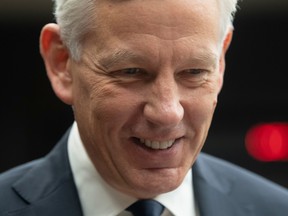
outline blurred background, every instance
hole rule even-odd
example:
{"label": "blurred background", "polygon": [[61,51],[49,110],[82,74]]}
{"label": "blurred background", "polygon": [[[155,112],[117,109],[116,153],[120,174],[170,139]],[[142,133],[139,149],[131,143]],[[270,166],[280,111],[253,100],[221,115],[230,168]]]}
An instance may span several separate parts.
{"label": "blurred background", "polygon": [[[208,153],[225,159],[268,178],[288,188],[288,132],[287,128],[288,116],[288,103],[287,99],[288,87],[288,0],[247,0],[240,2],[240,8],[236,16],[234,37],[232,45],[228,53],[224,87],[219,98],[219,103],[206,144],[203,150]],[[0,69],[1,73],[0,80],[1,95],[0,102],[0,172],[47,154],[66,130],[73,123],[73,117],[71,109],[58,100],[52,91],[45,73],[45,69],[38,50],[38,39],[41,28],[44,24],[54,21],[52,14],[52,0],[0,0]],[[250,129],[263,124],[264,128],[258,127],[258,131]],[[270,129],[264,127],[268,125]],[[276,128],[280,125],[281,129]]]}

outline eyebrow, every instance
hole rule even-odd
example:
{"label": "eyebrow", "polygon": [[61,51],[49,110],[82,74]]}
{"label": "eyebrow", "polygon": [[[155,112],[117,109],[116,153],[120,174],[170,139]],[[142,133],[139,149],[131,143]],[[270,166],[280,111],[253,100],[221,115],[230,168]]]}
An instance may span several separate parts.
{"label": "eyebrow", "polygon": [[204,52],[196,52],[196,54],[194,53],[195,54],[190,53],[189,59],[192,63],[196,64],[205,65],[209,64],[214,68],[216,67],[218,62],[218,58],[219,58],[217,54],[211,51],[208,51]]}
{"label": "eyebrow", "polygon": [[[106,69],[112,68],[113,66],[118,65],[122,62],[139,62],[139,61],[143,62],[144,60],[140,55],[127,49],[117,49],[117,50],[103,54],[98,61],[99,64]],[[189,57],[190,61],[196,64],[203,64],[212,63],[211,67],[215,68],[217,64],[217,60],[218,58],[216,54],[212,52],[203,52],[195,54],[189,53],[191,54]]]}
{"label": "eyebrow", "polygon": [[100,65],[106,68],[107,69],[113,67],[113,66],[125,61],[134,61],[138,59],[138,61],[140,57],[133,52],[130,51],[125,49],[120,49],[122,50],[117,50],[115,51],[111,54],[107,54],[100,58],[99,61]]}

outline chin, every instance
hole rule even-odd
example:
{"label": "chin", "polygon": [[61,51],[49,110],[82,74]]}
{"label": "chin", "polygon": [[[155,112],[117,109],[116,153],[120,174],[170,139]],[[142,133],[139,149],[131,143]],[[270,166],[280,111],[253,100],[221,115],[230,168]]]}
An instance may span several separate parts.
{"label": "chin", "polygon": [[153,178],[145,178],[141,181],[138,181],[138,182],[134,184],[134,189],[131,195],[140,199],[146,199],[155,197],[161,194],[167,193],[174,190],[180,186],[185,176],[186,175],[180,176],[169,176],[165,175],[167,176],[157,176]]}

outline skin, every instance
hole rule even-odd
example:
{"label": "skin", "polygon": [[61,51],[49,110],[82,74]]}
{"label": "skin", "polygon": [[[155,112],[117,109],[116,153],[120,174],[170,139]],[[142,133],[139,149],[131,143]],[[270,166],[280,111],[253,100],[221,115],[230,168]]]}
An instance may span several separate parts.
{"label": "skin", "polygon": [[[96,4],[96,11],[98,23],[96,32],[91,32],[86,38],[83,45],[84,52],[80,61],[77,62],[70,58],[69,53],[60,38],[58,24],[48,24],[43,28],[40,41],[41,51],[52,86],[57,96],[63,101],[73,107],[81,138],[88,153],[94,165],[104,180],[114,188],[134,197],[139,198],[151,198],[163,193],[173,190],[179,186],[196,159],[205,141],[217,102],[217,97],[222,87],[225,64],[224,58],[232,37],[232,31],[228,33],[223,41],[220,32],[220,15],[216,1],[212,0],[168,0],[124,1],[114,2],[99,0]],[[152,150],[140,143],[140,138],[155,141],[176,140],[170,148],[163,150]]]}

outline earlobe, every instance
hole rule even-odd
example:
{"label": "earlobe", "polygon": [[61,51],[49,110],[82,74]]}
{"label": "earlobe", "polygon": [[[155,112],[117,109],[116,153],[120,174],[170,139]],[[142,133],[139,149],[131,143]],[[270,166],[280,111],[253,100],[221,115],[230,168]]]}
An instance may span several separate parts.
{"label": "earlobe", "polygon": [[56,95],[65,103],[71,105],[73,104],[72,85],[72,77],[69,71],[68,65],[69,63],[69,53],[67,49],[63,43],[60,36],[59,27],[57,24],[49,24],[44,26],[41,33],[40,40],[40,51],[45,64],[48,77],[51,83],[53,89]]}

